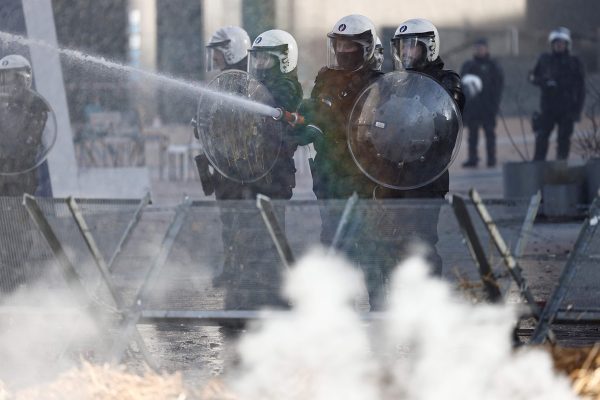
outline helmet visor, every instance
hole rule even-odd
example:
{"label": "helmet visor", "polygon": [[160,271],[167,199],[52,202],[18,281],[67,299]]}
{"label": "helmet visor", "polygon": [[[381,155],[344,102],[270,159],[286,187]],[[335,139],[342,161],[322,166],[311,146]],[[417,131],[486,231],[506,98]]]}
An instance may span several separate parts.
{"label": "helmet visor", "polygon": [[251,76],[256,77],[260,77],[264,75],[266,71],[270,71],[274,67],[278,65],[278,57],[270,52],[265,51],[261,51],[251,50],[248,57],[248,72]]}
{"label": "helmet visor", "polygon": [[353,71],[357,70],[363,66],[365,62],[364,48],[363,44],[356,40],[335,36],[331,36],[328,41],[328,68],[332,69],[341,70]]}
{"label": "helmet visor", "polygon": [[15,69],[10,69],[6,70],[0,70],[0,93],[11,93],[18,90],[27,89],[31,87],[31,73],[27,70],[23,69],[19,70]]}
{"label": "helmet visor", "polygon": [[221,48],[217,47],[207,47],[206,52],[206,72],[222,71],[226,66],[226,62],[224,54]]}
{"label": "helmet visor", "polygon": [[414,36],[410,37],[404,37],[392,40],[392,53],[395,70],[408,70],[416,68],[422,65],[426,59],[426,54],[424,45],[417,37]]}

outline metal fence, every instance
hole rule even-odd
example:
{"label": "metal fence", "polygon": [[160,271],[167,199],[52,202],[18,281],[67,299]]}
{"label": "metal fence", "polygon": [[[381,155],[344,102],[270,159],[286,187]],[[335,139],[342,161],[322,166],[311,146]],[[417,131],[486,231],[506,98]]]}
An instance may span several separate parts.
{"label": "metal fence", "polygon": [[[33,223],[21,198],[0,198],[0,232],[2,236],[0,286],[4,293],[26,286],[41,284],[51,288],[65,287],[65,263],[72,265],[91,300],[128,315],[126,325],[134,326],[142,319],[180,317],[213,320],[223,317],[244,318],[250,316],[238,312],[288,305],[279,293],[287,266],[255,201],[192,202],[188,200],[176,207],[148,206],[149,199],[136,200],[41,199],[35,201],[48,227]],[[393,268],[411,252],[416,239],[427,249],[433,272],[452,282],[456,289],[480,300],[491,299],[489,283],[496,285],[500,296],[504,296],[515,278],[506,268],[511,255],[521,271],[534,271],[541,262],[561,268],[567,261],[567,254],[548,257],[535,247],[525,245],[524,238],[528,237],[539,246],[553,239],[535,225],[530,233],[525,226],[532,209],[530,200],[486,200],[481,203],[509,249],[502,252],[488,222],[483,222],[477,201],[465,200],[465,213],[456,212],[457,198],[450,203],[441,199],[396,200],[272,201],[273,215],[282,228],[281,238],[289,248],[290,257],[297,259],[316,246],[333,247],[364,272],[369,299],[362,299],[361,307],[379,309],[378,300],[384,298],[387,281]],[[593,230],[586,233],[586,247],[575,247],[577,267],[559,304],[561,312],[572,310],[598,312],[600,304],[593,292],[600,284],[595,278],[597,239]],[[60,257],[48,231],[52,232],[67,257]]]}
{"label": "metal fence", "polygon": [[[233,281],[249,291],[263,284],[276,293],[284,267],[254,201],[226,201],[222,202],[193,202],[186,208],[184,220],[166,257],[152,302],[156,306],[211,309],[228,309],[221,301],[216,299]],[[447,202],[434,200],[369,201],[361,200],[356,203],[337,247],[345,256],[368,272],[383,265],[391,268],[407,254],[409,240],[419,236],[425,244],[436,245],[433,260],[440,263],[443,275],[453,281],[458,275],[464,280],[478,280],[477,269],[467,247],[452,209]],[[140,221],[128,234],[127,245],[116,259],[112,257],[140,206],[140,200],[76,200],[102,255],[111,267],[117,283],[126,293],[132,293],[161,250],[161,242],[176,213],[176,208],[146,207]],[[25,282],[40,275],[30,265],[55,262],[47,245],[30,221],[21,199],[3,198],[0,203],[4,211],[1,218],[3,241],[2,265],[13,265],[1,277],[5,290],[13,286],[15,271],[21,271]],[[285,235],[296,258],[318,245],[330,246],[346,204],[344,200],[324,201],[273,202],[279,220],[285,227]],[[70,260],[84,276],[94,278],[95,262],[64,199],[38,199],[39,206],[64,247]],[[486,203],[508,244],[515,244],[527,209],[528,201],[491,200]],[[476,217],[473,207],[468,205],[469,211],[494,267],[500,270],[502,266],[483,225]],[[242,300],[234,309],[253,307]],[[45,266],[52,276],[56,274],[51,266]],[[19,258],[26,267],[18,268]],[[27,232],[28,241],[20,238]]]}

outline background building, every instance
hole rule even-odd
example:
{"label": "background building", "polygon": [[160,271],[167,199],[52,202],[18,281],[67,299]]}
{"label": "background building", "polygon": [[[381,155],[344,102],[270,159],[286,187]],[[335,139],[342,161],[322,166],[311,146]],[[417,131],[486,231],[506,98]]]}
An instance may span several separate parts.
{"label": "background building", "polygon": [[[405,19],[420,17],[429,19],[438,27],[441,37],[441,55],[448,67],[456,70],[471,56],[473,40],[481,36],[488,37],[492,55],[498,59],[505,72],[505,89],[501,108],[505,116],[523,116],[527,119],[538,106],[538,89],[526,83],[528,72],[533,66],[539,53],[548,49],[547,37],[550,30],[561,25],[571,29],[574,50],[584,62],[589,76],[589,88],[597,80],[600,54],[600,8],[595,0],[507,0],[500,2],[481,0],[422,0],[415,2],[400,2],[388,0],[205,0],[1,0],[0,5],[0,30],[27,36],[23,4],[37,5],[34,1],[51,4],[58,45],[102,57],[122,64],[127,68],[138,68],[196,82],[204,80],[204,45],[214,31],[225,25],[243,26],[253,38],[266,29],[281,28],[293,34],[299,45],[299,76],[307,97],[318,70],[326,63],[327,38],[326,34],[340,17],[353,13],[367,15],[375,24],[385,47],[386,69],[390,70],[389,41],[398,25]],[[170,96],[164,89],[138,78],[132,73],[119,73],[61,56],[62,75],[56,82],[64,81],[67,109],[60,112],[73,127],[72,132],[61,131],[67,139],[76,142],[85,134],[86,108],[99,102],[106,111],[135,113],[148,148],[162,145],[156,134],[166,135],[173,144],[192,145],[189,122],[195,113],[196,99],[192,96]],[[16,52],[29,56],[30,51],[27,45],[0,40],[0,56]]]}

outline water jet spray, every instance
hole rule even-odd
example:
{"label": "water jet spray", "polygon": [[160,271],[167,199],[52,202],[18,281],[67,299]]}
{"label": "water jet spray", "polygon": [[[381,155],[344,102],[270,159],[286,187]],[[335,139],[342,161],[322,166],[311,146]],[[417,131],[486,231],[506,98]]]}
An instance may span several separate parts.
{"label": "water jet spray", "polygon": [[24,45],[33,45],[56,51],[60,54],[82,63],[90,63],[108,68],[109,69],[133,75],[137,75],[164,85],[173,86],[196,94],[226,101],[230,104],[253,113],[270,117],[287,122],[293,125],[299,123],[303,122],[303,118],[294,113],[249,100],[243,97],[215,91],[193,82],[158,73],[147,71],[108,60],[103,57],[95,56],[76,50],[57,47],[45,42],[38,40],[29,39],[22,36],[0,31],[0,41],[15,42]]}

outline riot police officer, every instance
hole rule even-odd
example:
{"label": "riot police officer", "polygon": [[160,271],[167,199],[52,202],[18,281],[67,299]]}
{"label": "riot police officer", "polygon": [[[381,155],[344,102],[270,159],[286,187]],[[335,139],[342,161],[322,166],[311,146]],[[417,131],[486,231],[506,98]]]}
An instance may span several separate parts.
{"label": "riot police officer", "polygon": [[478,144],[478,133],[480,126],[485,133],[487,161],[487,167],[494,167],[496,163],[496,138],[495,127],[501,99],[504,79],[502,70],[498,62],[490,56],[487,39],[481,38],[475,41],[473,58],[462,65],[461,72],[464,87],[468,85],[465,80],[469,78],[475,81],[477,89],[471,91],[471,95],[468,99],[464,116],[464,121],[468,129],[468,158],[463,164],[463,168],[476,167],[479,160],[477,148]]}
{"label": "riot police officer", "polygon": [[0,196],[20,196],[26,193],[33,195],[38,185],[37,172],[35,168],[41,160],[37,157],[41,153],[42,137],[50,110],[48,105],[42,97],[31,89],[32,75],[31,65],[27,59],[19,55],[8,55],[0,60],[0,118],[2,122],[0,126]]}
{"label": "riot police officer", "polygon": [[[224,200],[254,200],[259,193],[275,199],[286,200],[292,198],[292,191],[295,186],[295,168],[293,156],[298,144],[287,134],[284,123],[269,119],[271,124],[283,127],[283,134],[269,137],[269,149],[275,150],[266,152],[263,157],[273,157],[273,160],[266,160],[266,164],[273,164],[265,168],[260,178],[238,179],[213,164],[215,171],[206,175],[213,188],[220,207],[220,215],[222,223],[222,238],[225,250],[225,258],[222,273],[213,280],[215,285],[228,287],[226,298],[226,306],[232,308],[282,304],[281,300],[274,297],[279,291],[279,271],[267,267],[266,254],[277,254],[254,202],[224,202]],[[259,35],[248,50],[247,74],[230,75],[222,79],[239,79],[254,86],[257,81],[263,89],[256,91],[262,93],[265,88],[272,100],[269,105],[288,110],[295,110],[302,97],[302,90],[297,77],[298,48],[295,39],[287,32],[280,30],[269,30]],[[280,223],[285,224],[283,207],[276,207]],[[260,130],[270,130],[270,125],[261,123]],[[261,287],[268,284],[275,290],[260,290]],[[244,293],[239,287],[250,288],[252,293]],[[282,143],[271,143],[271,139],[277,137]],[[251,139],[251,144],[259,142],[261,138]],[[227,132],[237,136],[244,132]],[[265,150],[257,148],[257,152],[262,154]],[[265,296],[260,299],[259,293]]]}
{"label": "riot police officer", "polygon": [[[247,71],[248,50],[251,45],[251,41],[246,31],[240,27],[234,26],[226,26],[217,30],[211,37],[206,47],[206,72],[233,70]],[[208,196],[215,193],[217,200],[231,198],[239,198],[240,194],[235,185],[218,174],[211,171],[209,161],[204,153],[200,153],[199,155],[195,156],[195,160],[204,194]]]}
{"label": "riot police officer", "polygon": [[[0,60],[0,196],[11,196],[20,197],[25,193],[34,195],[38,186],[37,167],[44,160],[49,143],[45,142],[44,131],[49,119],[50,107],[42,97],[31,89],[32,79],[32,70],[29,61],[20,55],[8,55]],[[32,228],[26,211],[22,208],[11,205],[9,224],[0,224],[0,274],[5,278],[0,284],[0,291],[15,289],[16,284],[25,283],[27,255],[32,245],[32,237],[29,232]],[[9,287],[4,286],[9,282]],[[6,212],[0,209],[0,213]]]}
{"label": "riot police officer", "polygon": [[570,52],[572,43],[570,32],[567,28],[561,27],[554,30],[549,34],[548,41],[551,47],[551,52],[540,55],[534,68],[529,77],[530,81],[541,89],[541,97],[540,101],[541,111],[539,117],[534,119],[534,129],[536,137],[534,160],[546,160],[549,138],[555,125],[558,125],[557,152],[557,159],[567,159],[570,151],[570,142],[574,127],[574,123],[580,119],[585,99],[585,75],[583,66],[579,58]]}
{"label": "riot police officer", "polygon": [[[411,202],[409,206],[399,204],[382,202],[376,220],[370,221],[369,232],[365,239],[369,241],[370,250],[378,260],[378,265],[365,271],[372,309],[379,308],[383,297],[383,290],[392,270],[400,260],[411,252],[415,245],[426,245],[427,249],[425,253],[435,275],[442,275],[442,261],[436,249],[438,239],[437,228],[441,202],[449,190],[449,174],[446,169],[440,176],[429,183],[419,187],[402,190],[376,185],[373,191],[374,199],[433,199],[429,201]],[[454,101],[458,110],[462,111],[465,102],[459,75],[452,71],[444,68],[444,64],[439,55],[440,38],[437,29],[430,21],[423,19],[409,19],[398,27],[391,41],[391,53],[395,71],[417,72],[430,77],[442,86]],[[455,147],[458,129],[450,137],[430,148],[424,155],[424,164],[413,168],[428,168],[427,163],[439,163],[442,167],[449,163]],[[437,121],[422,121],[435,127]],[[377,221],[384,221],[383,225]],[[421,97],[426,97],[424,92]]]}
{"label": "riot police officer", "polygon": [[[249,202],[248,207],[241,210],[229,210],[222,218],[230,218],[236,223],[224,223],[223,229],[224,235],[228,230],[230,260],[225,266],[225,270],[221,280],[229,283],[225,300],[226,308],[255,308],[263,306],[285,306],[286,302],[281,297],[281,270],[274,245],[267,231],[261,216],[254,202]],[[266,87],[271,94],[275,107],[287,110],[296,110],[302,98],[302,89],[297,76],[298,46],[292,35],[282,30],[275,29],[261,33],[254,41],[248,57],[248,74]],[[292,190],[295,186],[295,174],[294,153],[299,144],[291,134],[291,126],[285,124],[278,154],[268,154],[277,157],[268,173],[263,177],[253,182],[247,183],[231,182],[244,190],[244,199],[253,199],[260,193],[276,200],[289,200],[292,196]],[[280,225],[285,228],[285,202],[275,202],[275,211]]]}
{"label": "riot police officer", "polygon": [[[275,29],[261,33],[255,40],[249,52],[248,72],[250,76],[255,78],[267,88],[271,94],[277,107],[287,110],[296,110],[303,96],[302,88],[298,80],[297,70],[298,50],[297,43],[291,34],[282,30]],[[255,186],[261,193],[277,199],[290,199],[292,195],[292,190],[295,186],[295,172],[294,155],[299,143],[292,137],[291,126],[286,126],[281,149],[274,166],[266,177],[257,182]]]}
{"label": "riot police officer", "polygon": [[[434,24],[427,19],[408,19],[400,25],[391,41],[391,49],[395,70],[415,71],[426,75],[432,78],[442,85],[454,100],[462,113],[465,103],[465,99],[461,86],[460,76],[452,70],[444,69],[444,63],[439,54],[440,39],[438,31]],[[409,197],[443,198],[449,190],[449,174],[447,170],[442,176],[433,182],[423,187],[408,191],[401,191],[389,192],[385,195],[380,194],[376,197],[400,197],[404,198]],[[448,147],[447,152],[451,153],[453,149]]]}
{"label": "riot police officer", "polygon": [[[372,198],[373,184],[356,166],[347,147],[347,137],[346,130],[354,102],[362,90],[383,74],[377,68],[377,59],[375,51],[377,34],[373,23],[364,15],[348,15],[336,22],[328,35],[328,65],[319,71],[309,100],[302,103],[298,113],[305,115],[310,124],[298,132],[302,144],[313,143],[316,153],[315,159],[309,160],[313,182],[313,191],[318,199],[347,199],[355,192],[362,198]],[[321,241],[327,245],[332,241],[339,219],[337,214],[331,215],[332,210],[326,207],[320,208],[322,222]]]}

